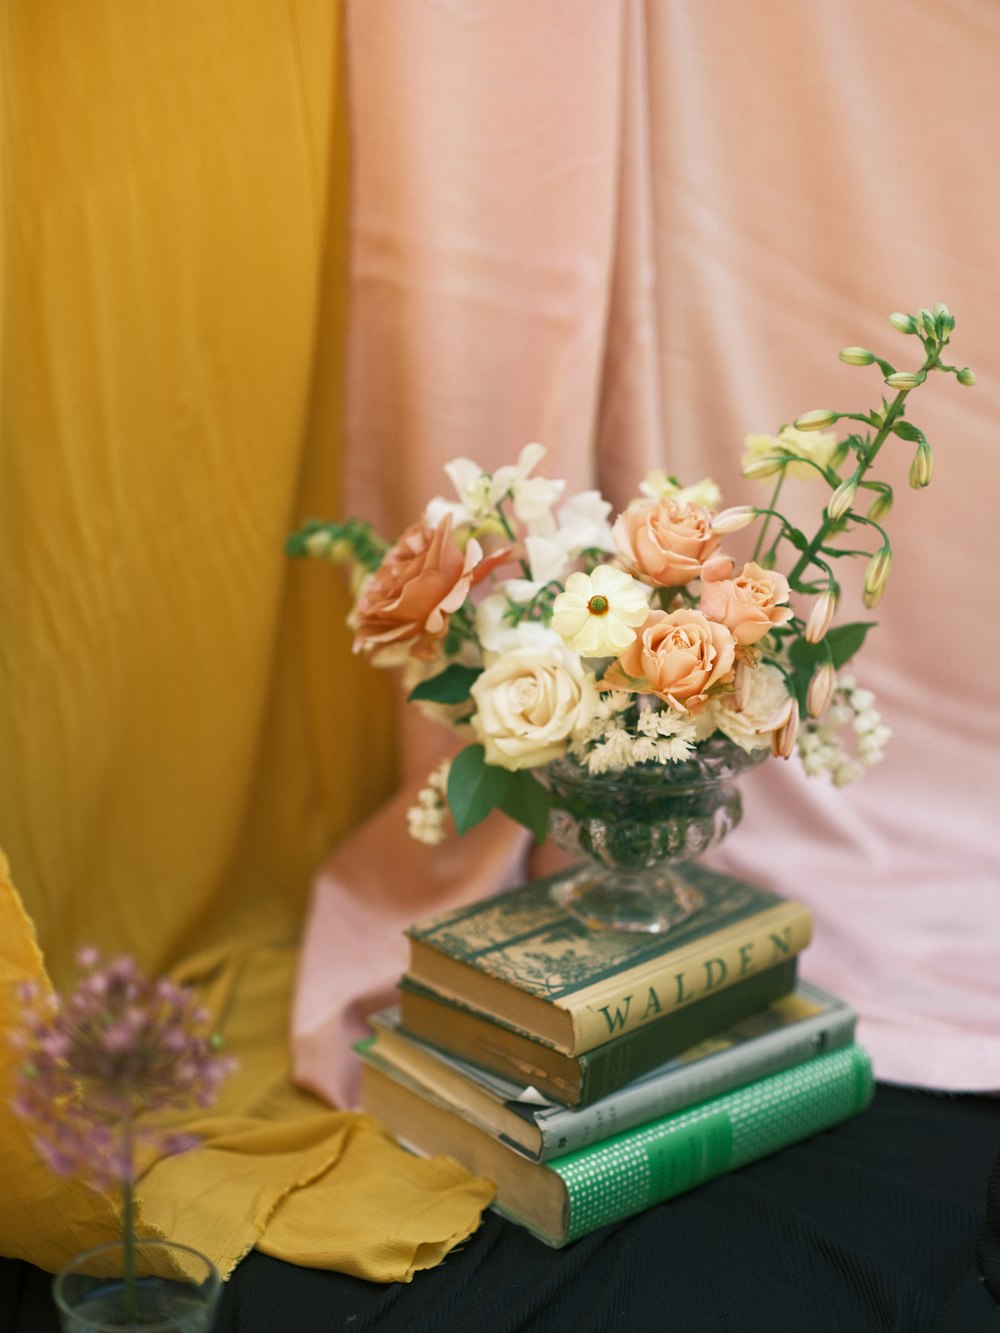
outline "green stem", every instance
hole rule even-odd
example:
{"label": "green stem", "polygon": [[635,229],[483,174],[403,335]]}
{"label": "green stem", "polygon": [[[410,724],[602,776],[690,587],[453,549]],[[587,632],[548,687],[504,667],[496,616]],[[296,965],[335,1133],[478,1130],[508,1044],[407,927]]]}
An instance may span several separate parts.
{"label": "green stem", "polygon": [[[865,451],[855,470],[854,476],[859,482],[872,465],[883,444],[892,432],[892,427],[902,414],[906,396],[912,390],[904,389],[899,391],[886,413],[882,423],[871,444]],[[832,521],[825,516],[816,533],[788,576],[790,583],[794,588],[804,572],[814,561],[816,555],[829,535],[844,519]],[[920,369],[924,374],[939,363],[938,351],[932,351],[928,348],[924,362]]]}
{"label": "green stem", "polygon": [[[751,558],[752,562],[757,562],[759,558],[772,515],[769,511],[758,534],[757,539]],[[770,512],[775,510],[785,477],[785,468],[781,469],[774,488],[769,506]]]}

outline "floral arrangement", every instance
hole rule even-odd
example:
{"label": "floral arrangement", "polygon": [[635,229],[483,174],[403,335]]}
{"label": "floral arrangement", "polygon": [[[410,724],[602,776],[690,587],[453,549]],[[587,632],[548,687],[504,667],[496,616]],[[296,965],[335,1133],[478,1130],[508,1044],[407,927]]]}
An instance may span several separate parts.
{"label": "floral arrangement", "polygon": [[[432,774],[409,816],[411,834],[431,844],[443,837],[448,810],[462,833],[497,807],[544,839],[550,808],[544,766],[567,755],[594,773],[682,762],[711,737],[724,736],[741,748],[787,758],[797,751],[806,771],[844,785],[880,758],[889,735],[868,692],[843,670],[864,643],[870,620],[836,623],[842,596],[837,561],[865,558],[864,607],[879,603],[890,575],[892,552],[884,521],[894,499],[890,484],[873,473],[886,442],[913,448],[909,483],[918,490],[930,483],[933,461],[927,438],[905,415],[908,397],[933,370],[954,374],[962,385],[974,384],[973,372],[941,361],[956,321],[942,305],[888,317],[893,328],[920,341],[923,356],[915,371],[901,371],[866,348],[848,347],[839,356],[849,366],[876,366],[891,395],[866,412],[810,410],[772,435],[746,437],[742,475],[773,484],[767,502],[726,508],[711,478],[687,486],[661,471],[649,474],[620,514],[594,490],[566,497],[564,482],[537,475],[546,453],[540,444],[525,445],[515,463],[490,472],[462,457],[445,466],[456,495],[431,499],[422,515],[390,545],[361,520],[308,521],[288,539],[288,553],[347,562],[353,572],[352,646],[377,666],[402,668],[411,698],[464,736],[467,745]],[[814,481],[822,498],[814,532],[808,536],[777,508],[786,480]],[[757,524],[752,558],[738,565],[723,546],[727,536]]]}
{"label": "floral arrangement", "polygon": [[78,1175],[96,1188],[120,1187],[126,1286],[135,1284],[134,1190],[140,1150],[166,1155],[189,1149],[198,1139],[170,1128],[162,1115],[191,1104],[209,1106],[235,1061],[219,1052],[219,1039],[208,1029],[209,1018],[190,991],[164,979],[148,980],[128,956],[104,964],[96,950],[86,947],[77,955],[82,975],[76,988],[67,998],[27,981],[17,988],[22,1007],[21,1024],[9,1036],[20,1057],[12,1105],[16,1114],[30,1126],[35,1147],[56,1175]]}

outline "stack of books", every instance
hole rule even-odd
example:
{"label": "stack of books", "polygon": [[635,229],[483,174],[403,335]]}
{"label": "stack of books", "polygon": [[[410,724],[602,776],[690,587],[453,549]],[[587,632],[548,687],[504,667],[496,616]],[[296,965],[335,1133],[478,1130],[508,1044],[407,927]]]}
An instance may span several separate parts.
{"label": "stack of books", "polygon": [[372,1034],[356,1047],[362,1059],[362,1105],[410,1149],[423,1155],[448,1154],[496,1183],[495,1209],[558,1247],[841,1121],[865,1108],[874,1090],[870,1060],[854,1039],[856,1018],[848,1005],[798,978],[798,958],[812,938],[809,908],[738,879],[696,868],[704,907],[664,936],[589,930],[558,906],[548,880],[537,881],[409,928],[409,960],[396,1007],[371,1016]]}

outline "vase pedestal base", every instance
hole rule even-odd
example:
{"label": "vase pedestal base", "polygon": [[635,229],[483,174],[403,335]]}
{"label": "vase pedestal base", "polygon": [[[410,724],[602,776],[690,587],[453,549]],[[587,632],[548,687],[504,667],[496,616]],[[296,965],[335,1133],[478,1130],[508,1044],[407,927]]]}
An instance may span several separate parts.
{"label": "vase pedestal base", "polygon": [[663,934],[690,917],[703,906],[703,895],[675,869],[660,867],[645,873],[610,870],[591,865],[580,868],[556,883],[552,891],[554,898],[563,908],[590,929]]}

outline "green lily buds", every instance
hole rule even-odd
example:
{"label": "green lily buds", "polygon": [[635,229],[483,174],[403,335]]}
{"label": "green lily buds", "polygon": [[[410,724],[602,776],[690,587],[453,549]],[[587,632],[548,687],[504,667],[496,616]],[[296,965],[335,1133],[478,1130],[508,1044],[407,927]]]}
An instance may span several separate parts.
{"label": "green lily buds", "polygon": [[915,334],[917,327],[915,319],[910,315],[899,312],[894,312],[888,316],[888,322],[898,331],[904,334]]}
{"label": "green lily buds", "polygon": [[956,378],[961,385],[968,387],[973,387],[977,381],[974,373],[969,367],[965,367],[957,372]]}
{"label": "green lily buds", "polygon": [[891,490],[885,489],[877,492],[867,512],[867,517],[873,521],[878,521],[887,515],[891,510],[893,499]]}
{"label": "green lily buds", "polygon": [[863,588],[863,601],[866,608],[871,608],[880,601],[885,589],[891,568],[892,560],[891,548],[883,545],[870,560],[865,576]]}
{"label": "green lily buds", "polygon": [[921,440],[918,446],[909,471],[909,483],[912,489],[922,489],[930,483],[933,473],[933,456],[929,446],[925,440]]}
{"label": "green lily buds", "polygon": [[897,372],[886,377],[884,381],[886,385],[899,391],[907,391],[918,387],[925,377],[923,374],[907,372]]}
{"label": "green lily buds", "polygon": [[836,521],[842,518],[852,507],[858,490],[858,479],[853,476],[840,484],[834,491],[826,507],[827,516],[832,521]]}
{"label": "green lily buds", "polygon": [[934,305],[933,310],[936,320],[940,336],[945,337],[954,329],[955,323],[955,319],[946,305],[939,302]]}
{"label": "green lily buds", "polygon": [[796,430],[811,431],[816,431],[824,429],[834,424],[838,419],[838,413],[828,409],[818,409],[807,412],[796,419],[793,424]]}
{"label": "green lily buds", "polygon": [[850,347],[840,350],[839,359],[846,364],[860,366],[866,366],[872,364],[876,359],[873,353],[862,347]]}
{"label": "green lily buds", "polygon": [[761,480],[777,474],[791,461],[788,457],[777,455],[767,457],[756,458],[744,464],[741,470],[743,476],[752,480]]}

